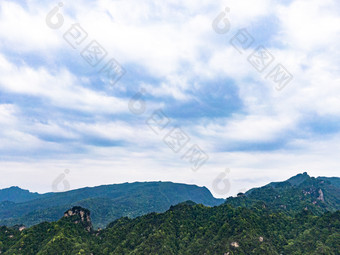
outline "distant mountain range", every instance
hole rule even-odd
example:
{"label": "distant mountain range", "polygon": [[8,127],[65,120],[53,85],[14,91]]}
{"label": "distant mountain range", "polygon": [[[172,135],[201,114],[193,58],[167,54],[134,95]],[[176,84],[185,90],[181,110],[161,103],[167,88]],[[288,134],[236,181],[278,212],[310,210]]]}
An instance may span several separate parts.
{"label": "distant mountain range", "polygon": [[[79,206],[89,209],[92,214],[92,221],[94,226],[103,228],[109,223],[121,217],[128,217],[132,218],[152,212],[163,212],[169,209],[171,205],[175,205],[188,200],[208,206],[214,206],[222,204],[226,200],[214,198],[207,188],[191,185],[166,182],[138,182],[130,183],[107,185],[89,188],[83,188],[65,192],[40,194],[31,192],[15,187],[0,190],[0,225],[12,226],[20,224],[31,226],[44,221],[56,221],[63,215],[64,211],[74,206]],[[228,197],[226,203],[236,206],[246,207],[250,208],[258,203],[264,203],[273,210],[291,213],[307,208],[319,215],[327,211],[340,210],[340,178],[334,177],[311,177],[306,173],[302,173],[282,182],[274,182],[259,188],[251,189],[244,194],[240,193],[237,197]]]}
{"label": "distant mountain range", "polygon": [[234,206],[247,207],[249,208],[259,203],[263,203],[272,210],[285,212],[291,214],[306,208],[315,214],[320,215],[328,210],[333,212],[340,209],[340,178],[334,177],[317,177],[319,178],[310,177],[305,171],[305,173],[297,175],[283,182],[273,182],[259,188],[255,188],[248,191],[244,194],[240,194],[236,197],[231,197],[225,202]]}
{"label": "distant mountain range", "polygon": [[[104,230],[95,230],[92,225],[91,212],[87,209],[77,206],[64,211],[62,218],[55,222],[45,222],[26,229],[22,226],[8,227],[0,227],[0,253],[6,255],[15,254],[19,255],[78,254],[106,255],[119,254],[182,254],[186,255],[193,254],[246,255],[250,254],[267,255],[294,254],[305,255],[338,255],[340,248],[340,206],[339,201],[340,195],[339,178],[320,177],[316,178],[310,177],[307,173],[303,173],[282,182],[271,183],[260,188],[254,188],[245,193],[239,193],[237,197],[231,197],[219,206],[209,207],[189,201],[173,206],[164,213],[152,213],[134,218],[123,217],[111,222]],[[128,184],[125,188],[133,186],[143,198],[155,199],[150,195],[150,191],[165,184],[163,183]],[[197,195],[203,195],[205,200],[212,197],[209,191],[200,187],[167,183],[167,189],[163,190],[164,197],[171,197],[164,190],[170,190],[173,196],[178,193],[171,188],[195,189],[202,192]],[[23,204],[36,201],[36,198]],[[217,204],[222,201],[213,199]],[[147,196],[143,195],[145,188]],[[120,202],[124,201],[123,195]]]}
{"label": "distant mountain range", "polygon": [[65,192],[40,194],[31,192],[15,187],[0,190],[0,225],[12,226],[18,224],[23,224],[26,226],[31,226],[44,221],[53,221],[57,220],[63,215],[64,211],[74,206],[81,206],[90,210],[92,214],[93,225],[96,227],[104,227],[114,220],[125,216],[133,218],[151,212],[163,212],[169,209],[171,205],[174,205],[184,201],[189,200],[209,206],[214,206],[223,203],[224,199],[215,199],[207,188],[194,185],[190,185],[167,182],[137,182],[135,183],[130,183],[107,185],[89,188],[83,188]]}
{"label": "distant mountain range", "polygon": [[41,195],[37,193],[33,193],[27,190],[24,190],[18,187],[9,187],[11,188],[1,189],[0,192],[0,202],[8,201],[18,203],[24,202],[35,199],[41,196]]}

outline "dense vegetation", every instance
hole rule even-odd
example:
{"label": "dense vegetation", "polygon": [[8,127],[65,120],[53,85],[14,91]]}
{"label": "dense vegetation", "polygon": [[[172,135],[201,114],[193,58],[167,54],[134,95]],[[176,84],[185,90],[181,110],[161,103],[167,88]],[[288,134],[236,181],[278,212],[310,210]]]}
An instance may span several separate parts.
{"label": "dense vegetation", "polygon": [[[83,188],[66,192],[41,194],[33,193],[15,188],[0,190],[0,197],[7,195],[9,201],[0,202],[0,225],[4,225],[11,226],[19,224],[30,226],[46,221],[55,221],[62,217],[64,211],[74,206],[80,206],[90,209],[94,226],[103,228],[109,223],[116,219],[126,216],[132,218],[152,212],[163,212],[169,209],[171,205],[174,205],[184,201],[189,200],[209,206],[219,205],[224,202],[224,199],[215,199],[207,188],[194,185],[179,184],[168,182],[137,182],[135,183],[129,183],[110,185],[106,185],[90,188]],[[26,202],[20,202],[16,203],[10,198],[15,198],[10,191],[15,191],[16,199],[26,199]],[[31,196],[31,200],[27,200]]]}
{"label": "dense vegetation", "polygon": [[236,198],[230,198],[222,205],[209,207],[189,201],[171,207],[165,213],[152,213],[134,218],[123,217],[112,222],[104,230],[93,230],[89,211],[78,206],[66,211],[61,219],[55,222],[45,222],[26,229],[19,226],[0,228],[0,253],[5,255],[56,254],[60,255],[87,254],[101,254],[105,255],[120,254],[216,254],[224,255],[247,254],[275,255],[285,254],[300,255],[338,255],[340,250],[340,232],[339,189],[337,178],[330,181],[326,178],[320,179],[311,178],[306,174],[300,174],[284,182],[276,183],[271,183],[261,188],[251,190],[245,194],[241,194]]}
{"label": "dense vegetation", "polygon": [[216,207],[209,208],[202,205],[195,205],[188,203],[183,203],[173,207],[164,213],[153,213],[133,219],[123,218],[115,221],[102,231],[88,231],[86,222],[80,225],[80,216],[76,215],[51,223],[43,223],[21,231],[4,227],[0,228],[0,248],[3,254],[89,254],[230,254],[300,254],[337,254],[340,249],[340,212],[326,213],[321,216],[314,216],[309,210],[304,210],[293,217],[282,213],[274,213],[270,210],[262,207],[246,208],[235,208],[226,204]]}
{"label": "dense vegetation", "polygon": [[340,178],[332,178],[320,177],[318,178],[310,177],[306,172],[293,177],[283,182],[274,182],[260,188],[255,188],[250,190],[244,194],[239,194],[238,197],[229,197],[226,202],[234,206],[251,207],[260,202],[263,202],[272,210],[286,213],[292,215],[301,210],[307,209],[317,215],[321,215],[325,212],[329,211],[333,212],[340,209]]}
{"label": "dense vegetation", "polygon": [[0,202],[7,201],[18,203],[23,202],[29,201],[37,198],[40,197],[40,194],[36,193],[29,192],[28,190],[24,190],[19,188],[20,187],[11,187],[9,188],[8,188],[0,190]]}

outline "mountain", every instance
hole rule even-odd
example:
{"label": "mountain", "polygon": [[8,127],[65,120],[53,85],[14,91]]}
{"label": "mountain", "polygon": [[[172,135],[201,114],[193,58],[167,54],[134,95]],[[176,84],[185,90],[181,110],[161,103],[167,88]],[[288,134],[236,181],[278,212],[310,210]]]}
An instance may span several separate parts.
{"label": "mountain", "polygon": [[21,189],[18,187],[9,187],[11,188],[1,189],[0,190],[0,202],[6,201],[13,202],[17,203],[24,202],[38,198],[41,195],[37,193],[32,193],[27,190]]}
{"label": "mountain", "polygon": [[78,207],[66,211],[63,218],[56,222],[44,222],[27,229],[20,229],[5,227],[0,227],[0,253],[6,255],[15,254],[20,255],[79,254],[106,255],[143,254],[147,255],[172,254],[217,254],[232,255],[236,254],[245,255],[251,254],[266,255],[292,254],[307,255],[318,255],[322,254],[337,255],[340,248],[340,212],[326,213],[320,216],[315,216],[309,211],[303,210],[292,217],[263,207],[243,208],[239,207],[235,208],[228,204],[224,204],[214,207],[207,207],[190,202],[186,202],[173,206],[164,213],[152,213],[132,219],[124,217],[112,222],[106,229],[95,231],[91,228],[90,214],[88,210]]}
{"label": "mountain", "polygon": [[340,178],[336,177],[318,177],[319,180],[327,181],[333,185],[339,188],[340,188]]}
{"label": "mountain", "polygon": [[[60,220],[53,222],[44,222],[26,229],[22,226],[0,227],[0,253],[7,255],[15,254],[19,255],[80,254],[104,255],[127,254],[203,254],[246,255],[250,254],[273,255],[285,254],[300,255],[338,255],[340,248],[340,222],[338,178],[310,177],[306,172],[282,182],[274,182],[259,188],[254,188],[243,194],[229,198],[220,206],[208,207],[189,200],[170,207],[167,211],[160,213],[153,212],[136,218],[122,217],[108,224],[106,228],[94,230],[91,218],[94,214],[89,210],[79,206],[64,211]],[[192,191],[201,192],[198,197],[213,197],[206,189],[191,185],[167,183],[136,183],[122,186],[130,192],[125,192],[125,200],[122,193],[119,202],[127,201],[136,195],[149,204],[158,204],[162,201],[186,190],[193,196]],[[100,207],[101,199],[96,200],[94,194],[112,194],[112,185],[103,186],[72,191],[72,196],[62,193],[45,195],[50,196],[60,195],[59,200],[71,197],[94,195],[90,200]],[[122,191],[121,186],[115,186],[115,192]],[[49,198],[40,198],[22,204],[37,201]],[[133,203],[143,209],[140,203]],[[4,203],[17,204],[7,201]],[[147,196],[151,200],[144,200]]]}
{"label": "mountain", "polygon": [[[110,185],[106,185],[95,187],[78,189],[65,192],[55,193],[37,194],[37,198],[21,202],[4,201],[0,203],[0,225],[4,225],[11,226],[19,224],[23,224],[26,226],[31,226],[44,221],[56,221],[62,216],[65,210],[74,206],[80,206],[89,209],[92,213],[93,223],[94,227],[104,227],[109,223],[114,220],[125,216],[133,218],[151,212],[164,212],[171,206],[187,200],[191,200],[197,203],[201,203],[208,206],[213,206],[221,204],[225,200],[214,198],[207,188],[194,185],[190,185],[167,182],[136,182]],[[13,190],[18,194],[18,188],[13,189],[8,190]],[[15,197],[15,195],[9,193],[8,197]]]}
{"label": "mountain", "polygon": [[236,197],[230,197],[225,202],[234,206],[246,207],[250,208],[258,203],[263,203],[272,210],[284,212],[292,215],[298,211],[305,209],[311,210],[315,214],[320,215],[327,211],[333,212],[340,209],[340,188],[339,186],[340,178],[334,177],[330,178],[324,177],[319,177],[317,178],[311,177],[306,173],[302,173],[282,182],[273,182],[259,188],[254,188],[248,191],[244,194],[240,194]]}

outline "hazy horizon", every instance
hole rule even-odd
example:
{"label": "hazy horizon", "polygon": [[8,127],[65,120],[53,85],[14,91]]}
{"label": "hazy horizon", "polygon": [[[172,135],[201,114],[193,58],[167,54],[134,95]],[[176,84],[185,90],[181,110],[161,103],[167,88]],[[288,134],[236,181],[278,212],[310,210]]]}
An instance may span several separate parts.
{"label": "hazy horizon", "polygon": [[[62,184],[58,184],[58,190],[53,190],[53,189],[45,191],[39,191],[27,189],[24,188],[16,185],[2,188],[0,188],[0,190],[6,189],[10,188],[15,187],[35,193],[43,194],[51,192],[64,192],[85,188],[91,188],[100,186],[111,185],[116,185],[129,183],[130,184],[136,183],[155,182],[169,182],[179,184],[194,185],[200,187],[206,187],[211,193],[214,197],[219,198],[226,198],[231,196],[235,196],[240,192],[245,192],[249,190],[249,189],[256,188],[261,187],[270,183],[270,182],[269,182],[258,185],[260,186],[255,186],[251,187],[248,189],[244,189],[236,191],[231,191],[227,192],[227,196],[223,196],[220,194],[214,194],[214,189],[210,189],[210,188],[203,185],[198,185],[194,183],[188,183],[168,181],[165,180],[161,181],[153,180],[149,180],[151,181],[135,181],[129,182],[113,183],[109,183],[91,186],[89,186],[69,187],[69,189],[65,189]],[[289,177],[289,178],[281,180],[276,180],[270,181],[273,182],[281,182],[299,174],[303,174],[305,172],[301,172],[294,175]],[[338,176],[311,176],[307,171],[307,174],[311,177],[317,178],[320,177],[326,177],[330,178],[335,177],[340,177]]]}
{"label": "hazy horizon", "polygon": [[140,181],[168,181],[206,186],[215,197],[227,197],[270,182],[284,180],[306,171],[312,176],[339,176],[340,120],[339,60],[340,56],[340,1],[279,0],[181,1],[142,1],[78,0],[72,1],[2,0],[0,4],[0,154],[0,188],[15,186],[39,192],[56,191],[65,180],[67,189],[116,183]]}

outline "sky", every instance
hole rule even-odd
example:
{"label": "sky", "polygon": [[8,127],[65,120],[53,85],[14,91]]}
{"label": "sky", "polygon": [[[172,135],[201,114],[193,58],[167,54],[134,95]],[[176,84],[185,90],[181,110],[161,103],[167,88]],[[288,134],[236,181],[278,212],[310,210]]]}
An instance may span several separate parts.
{"label": "sky", "polygon": [[61,2],[30,0],[0,0],[0,188],[16,186],[38,192],[61,191],[88,186],[139,181],[169,181],[206,186],[216,197],[227,197],[273,181],[280,181],[306,171],[312,176],[339,176],[340,156],[340,2],[335,0],[243,0],[215,1],[171,0],[159,1],[143,0],[65,0]]}

